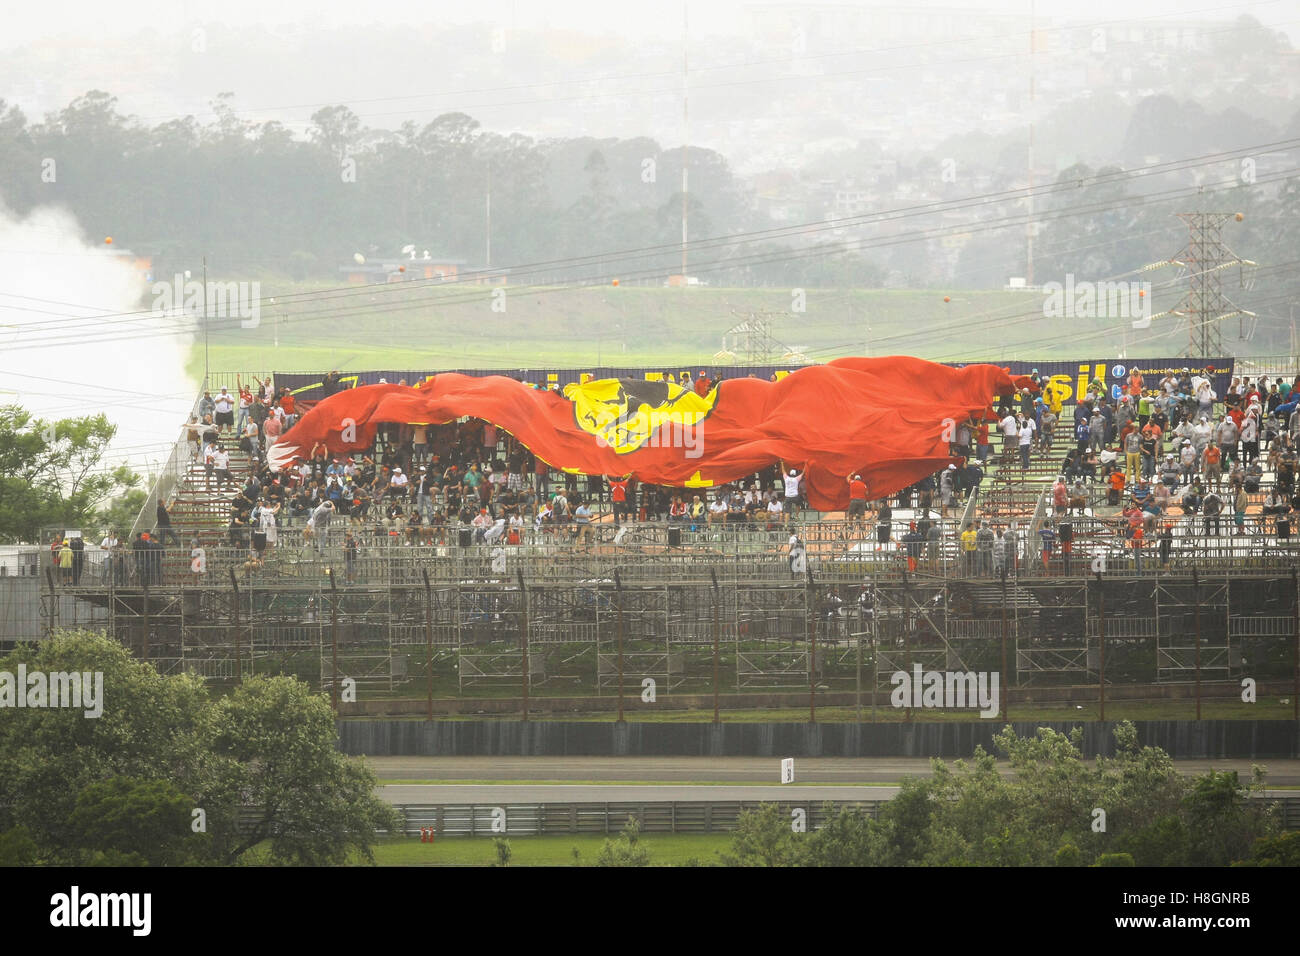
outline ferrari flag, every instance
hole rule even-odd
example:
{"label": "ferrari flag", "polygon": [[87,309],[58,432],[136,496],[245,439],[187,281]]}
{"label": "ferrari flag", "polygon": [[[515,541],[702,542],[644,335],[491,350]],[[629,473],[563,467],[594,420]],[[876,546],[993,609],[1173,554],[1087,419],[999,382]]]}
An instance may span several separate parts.
{"label": "ferrari flag", "polygon": [[442,424],[467,415],[506,429],[552,468],[580,474],[632,476],[642,482],[673,487],[712,487],[742,478],[779,461],[804,472],[809,505],[819,510],[841,510],[848,502],[847,476],[861,474],[873,498],[891,495],[948,464],[957,423],[989,414],[991,400],[1032,384],[995,365],[979,364],[958,369],[910,357],[844,358],[795,371],[777,382],[738,378],[719,382],[705,396],[670,382],[610,378],[566,386],[563,393],[539,389],[503,376],[437,375],[415,387],[374,384],[340,392],[318,403],[269,450],[271,467],[280,469],[309,456],[318,442],[334,455],[371,446],[380,423]]}

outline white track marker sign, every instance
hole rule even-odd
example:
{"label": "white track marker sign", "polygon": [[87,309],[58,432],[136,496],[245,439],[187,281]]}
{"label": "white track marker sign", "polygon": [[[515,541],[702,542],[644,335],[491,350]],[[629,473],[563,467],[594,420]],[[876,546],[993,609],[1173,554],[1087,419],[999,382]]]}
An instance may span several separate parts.
{"label": "white track marker sign", "polygon": [[794,758],[783,758],[781,761],[781,784],[788,784],[794,782]]}

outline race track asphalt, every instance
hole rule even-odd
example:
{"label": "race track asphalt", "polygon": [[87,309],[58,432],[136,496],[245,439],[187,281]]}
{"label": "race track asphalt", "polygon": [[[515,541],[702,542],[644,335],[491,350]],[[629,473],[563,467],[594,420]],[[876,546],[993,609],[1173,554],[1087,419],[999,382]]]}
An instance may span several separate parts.
{"label": "race track asphalt", "polygon": [[[895,784],[907,777],[930,776],[930,761],[910,758],[800,758],[795,761],[795,783],[782,786],[778,758],[442,757],[378,757],[365,760],[381,779],[403,781],[378,787],[379,794],[390,803],[486,803],[655,802],[717,800],[873,800],[893,798],[899,788],[869,784]],[[1175,761],[1181,773],[1198,775],[1210,769],[1237,771],[1244,781],[1249,779],[1253,762],[1268,769],[1267,784],[1277,787],[1300,785],[1300,760],[1253,761],[1232,759]]]}

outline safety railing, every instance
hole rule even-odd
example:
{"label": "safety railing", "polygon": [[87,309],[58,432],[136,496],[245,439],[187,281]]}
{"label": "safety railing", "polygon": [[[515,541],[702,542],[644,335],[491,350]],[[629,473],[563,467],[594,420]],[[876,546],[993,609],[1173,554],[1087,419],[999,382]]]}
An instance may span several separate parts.
{"label": "safety railing", "polygon": [[[849,800],[811,798],[803,800],[759,801],[686,801],[662,800],[484,804],[401,804],[394,806],[402,821],[401,835],[434,842],[436,838],[459,836],[482,836],[487,837],[619,832],[631,819],[636,821],[642,833],[701,833],[734,831],[743,812],[758,810],[764,803],[775,803],[787,821],[795,810],[803,810],[809,831],[818,829],[828,821],[828,810],[855,809],[875,819],[888,799]],[[1279,825],[1286,831],[1300,830],[1300,797],[1267,795],[1254,798],[1275,806]]]}
{"label": "safety railing", "polygon": [[[156,477],[130,530],[130,538],[134,538],[138,533],[151,530],[155,525],[159,501],[167,503],[188,470],[195,453],[192,441],[182,423],[177,423],[178,436],[164,465]],[[201,392],[195,399],[188,417],[197,415],[203,397]]]}
{"label": "safety railing", "polygon": [[420,584],[425,574],[442,583],[498,581],[509,585],[521,572],[531,584],[625,583],[632,586],[706,580],[715,573],[722,582],[800,582],[806,574],[791,551],[803,552],[808,570],[818,582],[856,583],[873,576],[913,573],[959,580],[1019,576],[1104,573],[1125,576],[1146,576],[1197,569],[1205,572],[1288,573],[1300,563],[1300,539],[1279,536],[1271,519],[1249,514],[1238,529],[1231,515],[1206,525],[1203,515],[1172,518],[1169,539],[1162,543],[1154,531],[1135,549],[1124,522],[1090,516],[1070,518],[1075,534],[1067,549],[1057,541],[1044,562],[1041,537],[1035,532],[1017,534],[1010,548],[995,536],[978,539],[977,550],[966,550],[953,522],[945,522],[938,538],[901,540],[907,521],[895,522],[889,542],[881,545],[870,523],[825,521],[774,527],[675,528],[652,522],[615,528],[612,524],[590,526],[581,538],[572,524],[545,530],[525,529],[516,544],[503,537],[486,538],[471,528],[442,529],[414,540],[377,528],[337,526],[308,533],[302,528],[280,529],[273,543],[254,542],[246,528],[232,534],[202,533],[197,551],[188,540],[171,539],[140,550],[125,546],[109,553],[91,545],[73,562],[46,548],[40,560],[59,587],[225,586],[231,572],[238,578],[317,587],[333,571],[336,583],[386,587]]}

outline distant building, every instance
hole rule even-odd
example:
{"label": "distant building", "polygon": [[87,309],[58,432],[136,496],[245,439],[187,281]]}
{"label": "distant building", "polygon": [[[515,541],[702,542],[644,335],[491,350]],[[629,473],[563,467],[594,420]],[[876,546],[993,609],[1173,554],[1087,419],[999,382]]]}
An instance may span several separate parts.
{"label": "distant building", "polygon": [[467,268],[467,260],[428,256],[419,258],[397,257],[376,262],[350,263],[340,266],[339,271],[345,275],[349,284],[372,284],[420,280],[436,280],[481,285],[506,285],[509,270],[490,268]]}

